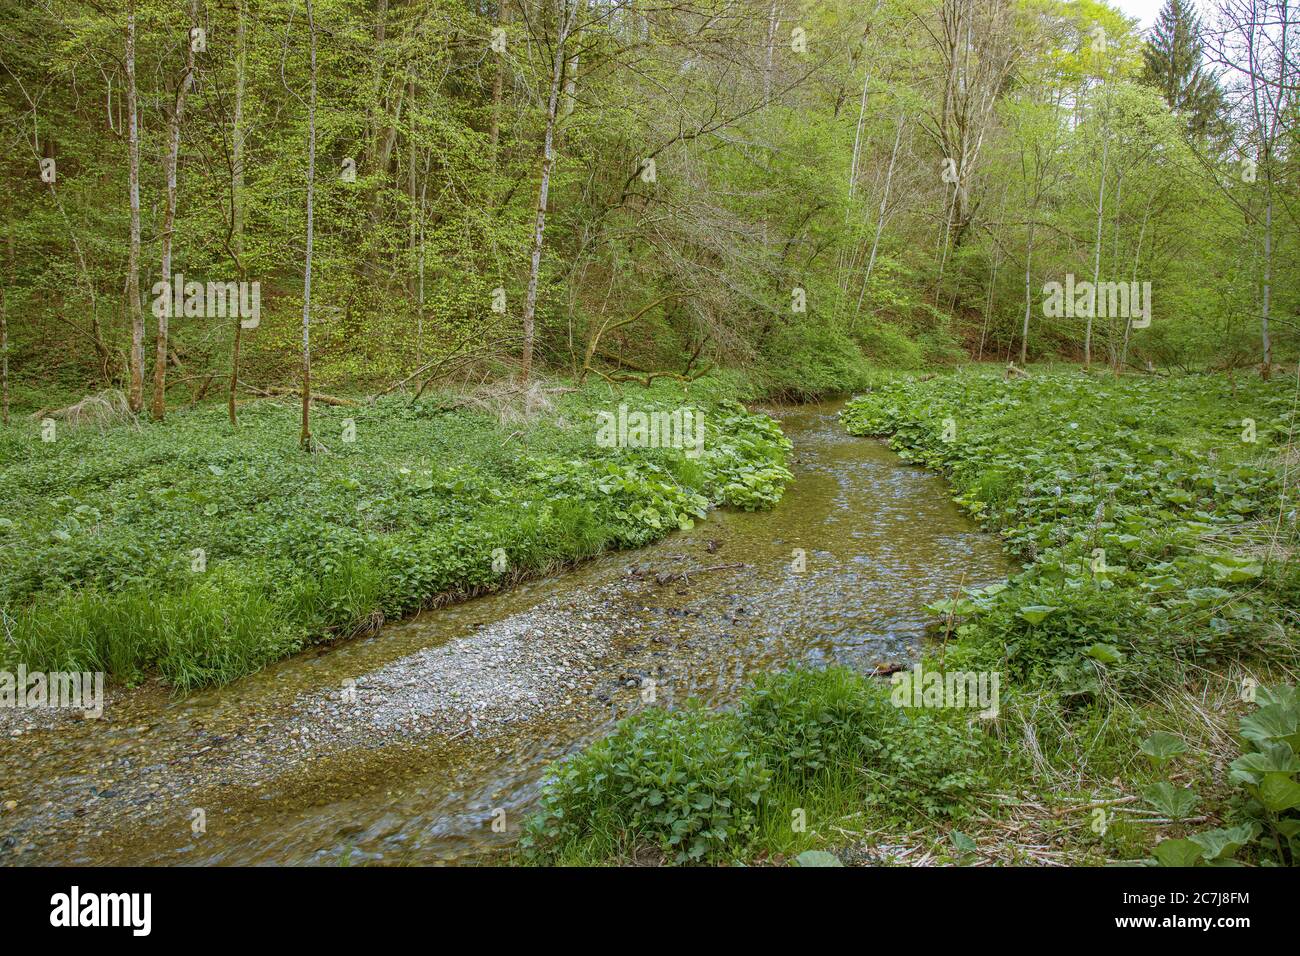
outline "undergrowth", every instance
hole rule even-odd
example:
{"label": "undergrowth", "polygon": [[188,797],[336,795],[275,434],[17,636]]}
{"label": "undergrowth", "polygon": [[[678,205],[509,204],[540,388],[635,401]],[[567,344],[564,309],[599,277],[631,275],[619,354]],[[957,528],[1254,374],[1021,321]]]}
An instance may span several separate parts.
{"label": "undergrowth", "polygon": [[1025,564],[1009,581],[935,602],[936,643],[924,649],[928,667],[1001,675],[1000,712],[984,721],[964,709],[895,707],[877,679],[838,670],[797,672],[759,681],[733,713],[649,711],[624,722],[615,734],[558,766],[526,834],[525,851],[532,861],[603,862],[636,859],[649,849],[668,862],[777,860],[813,847],[848,847],[868,834],[890,833],[955,862],[1131,862],[1221,865],[1295,862],[1300,802],[1300,713],[1294,702],[1300,574],[1295,561],[1294,463],[1290,448],[1295,382],[1241,382],[1217,376],[1121,379],[1057,369],[1010,381],[989,370],[965,369],[948,376],[883,380],[846,407],[841,418],[851,434],[887,437],[902,458],[944,473],[957,501]]}
{"label": "undergrowth", "polygon": [[[103,671],[127,683],[157,673],[178,690],[230,681],[314,642],[352,636],[447,597],[497,589],[519,578],[613,549],[640,546],[702,518],[711,505],[770,508],[790,476],[782,463],[789,444],[769,417],[748,414],[734,399],[739,384],[721,377],[682,386],[560,389],[550,410],[532,422],[509,421],[451,395],[383,398],[371,405],[314,408],[315,453],[298,450],[296,415],[286,403],[258,402],[243,407],[236,430],[218,403],[174,413],[163,423],[74,428],[58,421],[49,442],[37,422],[19,420],[0,435],[0,668]],[[644,410],[694,406],[704,411],[706,443],[698,458],[675,449],[598,448],[596,413],[622,404]]]}

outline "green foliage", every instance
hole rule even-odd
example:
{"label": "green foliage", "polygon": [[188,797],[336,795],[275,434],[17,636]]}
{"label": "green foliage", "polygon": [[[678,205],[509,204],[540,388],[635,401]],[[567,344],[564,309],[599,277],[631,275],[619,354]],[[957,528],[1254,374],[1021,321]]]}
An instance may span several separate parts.
{"label": "green foliage", "polygon": [[[1104,683],[1136,689],[1186,663],[1209,664],[1248,652],[1261,633],[1265,601],[1289,594],[1282,578],[1271,595],[1254,586],[1264,574],[1259,559],[1205,543],[1207,535],[1223,536],[1265,513],[1278,501],[1278,475],[1265,455],[1289,428],[1291,387],[1255,382],[1235,388],[1222,378],[1200,376],[1124,379],[1051,371],[1010,382],[983,370],[966,370],[929,381],[887,381],[845,407],[842,420],[853,434],[887,435],[902,458],[942,470],[955,486],[954,499],[1029,562],[1003,589],[976,596],[958,609],[965,622],[957,630],[956,658],[1002,665],[1018,680],[1049,679],[1065,694],[1096,697]],[[1242,419],[1260,422],[1256,442],[1242,441]]]}
{"label": "green foliage", "polygon": [[[758,510],[775,504],[791,474],[782,465],[789,444],[773,421],[724,399],[734,387],[702,380],[692,402],[705,412],[705,448],[698,460],[673,449],[605,449],[596,446],[595,412],[610,403],[602,387],[565,397],[552,419],[515,430],[470,412],[445,413],[436,399],[414,406],[397,397],[347,409],[317,409],[317,432],[331,451],[312,456],[297,450],[292,413],[269,402],[244,409],[239,430],[230,429],[219,406],[200,407],[142,431],[124,425],[103,431],[64,428],[55,442],[42,442],[33,426],[0,430],[0,441],[13,462],[0,476],[1,541],[0,597],[7,639],[0,643],[0,665],[49,670],[102,670],[130,682],[154,670],[179,689],[229,681],[314,641],[345,638],[446,595],[496,589],[518,578],[609,549],[640,546],[704,517],[714,503]],[[632,389],[620,400],[667,408],[683,404],[680,391]],[[356,442],[337,441],[346,417],[355,421]]]}
{"label": "green foliage", "polygon": [[785,322],[769,339],[764,346],[764,363],[758,374],[759,379],[774,396],[803,400],[824,396],[849,393],[864,387],[870,380],[870,367],[864,353],[850,336],[835,326],[810,320]]}
{"label": "green foliage", "polygon": [[825,793],[900,818],[917,811],[944,816],[959,815],[981,783],[979,737],[970,735],[962,716],[894,707],[886,688],[845,668],[799,670],[761,677],[743,697],[736,712],[711,713],[692,707],[682,711],[648,710],[621,722],[617,731],[559,765],[545,787],[541,808],[529,821],[522,846],[533,861],[609,859],[649,844],[677,863],[742,860],[760,848],[782,849],[790,831],[789,807],[813,807]]}
{"label": "green foliage", "polygon": [[1203,27],[1194,7],[1182,0],[1166,0],[1152,29],[1151,38],[1143,51],[1144,79],[1159,91],[1168,106],[1182,116],[1191,135],[1200,136],[1216,130],[1224,108],[1223,95],[1213,75],[1204,65]]}
{"label": "green foliage", "polygon": [[696,709],[673,712],[654,709],[622,722],[614,734],[592,745],[578,757],[562,764],[547,787],[542,809],[530,821],[522,846],[536,853],[587,839],[602,839],[605,851],[642,844],[655,845],[676,862],[704,862],[740,852],[757,825],[760,801],[771,784],[771,773],[759,758],[748,751],[736,718]]}
{"label": "green foliage", "polygon": [[802,867],[843,867],[842,862],[833,854],[826,851],[808,850],[799,854],[793,864]]}
{"label": "green foliage", "polygon": [[1244,790],[1245,796],[1238,810],[1239,818],[1262,834],[1258,849],[1263,861],[1300,866],[1300,700],[1293,684],[1271,688],[1259,687],[1256,692],[1257,709],[1241,721],[1239,731],[1243,746],[1243,755],[1232,762],[1229,778]]}

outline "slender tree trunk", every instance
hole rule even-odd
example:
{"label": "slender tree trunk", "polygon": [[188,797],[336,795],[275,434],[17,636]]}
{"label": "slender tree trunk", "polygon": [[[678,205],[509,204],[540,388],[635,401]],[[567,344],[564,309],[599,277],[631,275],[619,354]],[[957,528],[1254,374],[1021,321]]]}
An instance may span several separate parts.
{"label": "slender tree trunk", "polygon": [[143,408],[143,326],[139,282],[141,233],[138,102],[135,67],[136,11],[135,0],[128,0],[126,50],[127,100],[129,114],[128,129],[129,190],[130,204],[130,239],[126,288],[131,327],[131,345],[129,363],[128,403],[132,412],[139,413]]}
{"label": "slender tree trunk", "polygon": [[1099,280],[1104,201],[1104,190],[1107,170],[1109,138],[1103,126],[1103,150],[1101,172],[1097,201],[1096,230],[1094,254],[1093,291],[1092,305],[1087,318],[1084,348],[1085,369],[1089,368],[1091,363],[1091,348],[1093,324],[1099,300],[1098,289]]}
{"label": "slender tree trunk", "polygon": [[774,63],[774,53],[776,32],[778,24],[777,12],[778,0],[772,0],[769,12],[766,57],[766,61],[764,73],[764,108],[770,104]]}
{"label": "slender tree trunk", "polygon": [[[1028,233],[1025,275],[1025,310],[1023,319],[1022,336],[1020,355],[1020,363],[1023,368],[1027,363],[1027,344],[1032,306],[1032,291],[1031,287],[1032,275],[1032,255],[1034,246],[1035,222],[1031,218]],[[1036,203],[1034,213],[1036,217]]]}
{"label": "slender tree trunk", "polygon": [[9,389],[8,342],[7,319],[7,298],[0,288],[0,421],[7,427],[10,420]]}
{"label": "slender tree trunk", "polygon": [[998,267],[999,263],[997,251],[994,249],[991,256],[990,269],[990,275],[977,355],[977,361],[982,361],[983,352],[985,347],[991,316]]}
{"label": "slender tree trunk", "polygon": [[[491,122],[489,138],[492,154],[495,162],[499,143],[501,108],[505,67],[505,54],[498,51],[495,55],[495,72],[493,81]],[[499,0],[496,24],[498,28],[503,28],[507,20],[508,0]]]}
{"label": "slender tree trunk", "polygon": [[311,440],[310,423],[310,327],[313,242],[314,186],[316,141],[316,128],[315,121],[317,90],[317,62],[316,35],[311,0],[306,0],[306,7],[310,39],[310,85],[308,113],[308,168],[306,210],[306,234],[304,280],[304,299],[302,329],[302,413],[300,442],[303,449],[309,449]]}
{"label": "slender tree trunk", "polygon": [[885,222],[892,181],[904,123],[904,115],[900,113],[897,124],[896,137],[886,175],[883,193],[878,215],[875,233],[861,290],[855,308],[854,315],[850,322],[850,330],[854,327],[863,302],[872,272]]}
{"label": "slender tree trunk", "polygon": [[[241,282],[247,281],[247,271],[243,262],[244,215],[243,204],[244,174],[244,153],[243,104],[246,86],[246,0],[239,0],[237,11],[236,48],[236,79],[232,139],[232,243]],[[236,319],[233,332],[231,372],[228,394],[228,414],[232,426],[238,427],[236,402],[242,329],[242,317]]]}
{"label": "slender tree trunk", "polygon": [[[861,142],[868,96],[868,89],[872,72],[868,67],[864,77],[858,117],[855,128],[855,133],[848,179],[848,202],[845,208],[845,224],[851,223],[855,210],[853,201],[855,197],[858,174],[860,146]],[[857,249],[853,248],[853,254],[846,264],[846,254],[848,250],[841,249],[838,259],[837,272],[842,301],[844,295],[848,294],[848,289],[851,282],[852,271],[857,259]]]}
{"label": "slender tree trunk", "polygon": [[[576,52],[568,59],[565,73],[563,119],[566,121],[571,117],[576,107],[577,81],[580,55]],[[587,0],[577,0],[575,17],[580,19],[586,14]]]}
{"label": "slender tree trunk", "polygon": [[[186,96],[193,81],[195,54],[192,42],[187,38],[185,71],[178,86],[169,123],[167,151],[164,156],[164,175],[166,182],[166,197],[161,236],[161,278],[170,285],[172,278],[172,255],[177,202],[177,173],[182,122]],[[168,323],[172,302],[176,300],[174,294],[168,298],[166,307],[158,311],[153,396],[151,413],[154,420],[163,420],[165,413],[165,398],[168,345]],[[198,0],[190,0],[189,11],[191,28],[198,23]]]}
{"label": "slender tree trunk", "polygon": [[[409,206],[408,247],[409,261],[418,259],[419,235],[419,224],[417,160],[417,138],[415,134],[416,106],[416,62],[412,60],[408,66],[408,123],[408,151],[407,190]],[[407,285],[409,295],[413,298],[419,293],[419,276],[408,274]]]}
{"label": "slender tree trunk", "polygon": [[1265,231],[1264,236],[1264,256],[1262,294],[1261,329],[1262,351],[1261,377],[1266,380],[1271,377],[1272,352],[1269,325],[1270,317],[1271,295],[1273,208],[1273,201],[1270,182],[1266,203]]}
{"label": "slender tree trunk", "polygon": [[535,312],[550,178],[554,163],[554,140],[560,90],[565,61],[565,47],[574,16],[569,0],[562,0],[562,11],[553,60],[539,192],[532,247],[529,278],[523,313],[523,350],[520,377],[525,383],[530,379],[533,356],[535,328]]}
{"label": "slender tree trunk", "polygon": [[[1154,193],[1148,199],[1144,213],[1144,217],[1139,233],[1132,266],[1132,281],[1136,284],[1142,248],[1150,212],[1151,203],[1154,198]],[[1132,328],[1132,318],[1131,313],[1126,322],[1121,352],[1115,368],[1115,376],[1120,375],[1127,360],[1127,354]]]}

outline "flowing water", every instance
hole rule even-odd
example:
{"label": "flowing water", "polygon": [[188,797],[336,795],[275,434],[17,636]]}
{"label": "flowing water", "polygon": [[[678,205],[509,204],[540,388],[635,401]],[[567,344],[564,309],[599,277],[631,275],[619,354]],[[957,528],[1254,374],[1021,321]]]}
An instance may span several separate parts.
{"label": "flowing water", "polygon": [[[951,500],[942,479],[900,462],[882,443],[848,436],[837,422],[838,403],[771,409],[794,444],[791,484],[778,508],[765,514],[721,511],[649,548],[601,556],[572,570],[399,622],[369,638],[296,656],[230,686],[174,699],[155,688],[113,698],[102,720],[67,721],[0,739],[3,799],[17,805],[0,816],[0,863],[483,863],[510,846],[532,804],[547,764],[608,731],[614,719],[645,703],[652,680],[658,706],[692,696],[719,707],[734,699],[751,673],[790,665],[839,663],[863,669],[909,661],[932,619],[922,605],[966,587],[1000,580],[1011,570],[995,539],[979,532]],[[568,654],[574,633],[600,649],[548,687],[553,708],[507,715],[495,724],[467,722],[463,731],[406,733],[391,721],[341,744],[330,739],[338,687],[394,671],[417,694],[440,682],[446,655],[485,634],[509,632],[529,646]],[[518,685],[522,665],[505,650],[499,663]],[[309,720],[318,723],[315,749],[296,729]]]}

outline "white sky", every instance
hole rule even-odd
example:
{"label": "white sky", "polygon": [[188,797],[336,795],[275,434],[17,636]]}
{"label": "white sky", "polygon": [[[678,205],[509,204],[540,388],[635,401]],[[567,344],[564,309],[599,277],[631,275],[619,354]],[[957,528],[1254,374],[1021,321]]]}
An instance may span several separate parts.
{"label": "white sky", "polygon": [[1109,0],[1112,6],[1116,7],[1129,16],[1137,18],[1140,22],[1140,28],[1145,29],[1151,27],[1156,18],[1164,0]]}
{"label": "white sky", "polygon": [[[1128,16],[1137,18],[1140,22],[1140,28],[1145,29],[1150,28],[1154,23],[1160,9],[1164,5],[1164,0],[1107,0],[1111,5],[1118,8]],[[1193,0],[1193,4],[1197,9],[1203,20],[1207,18],[1208,6],[1206,0]]]}

